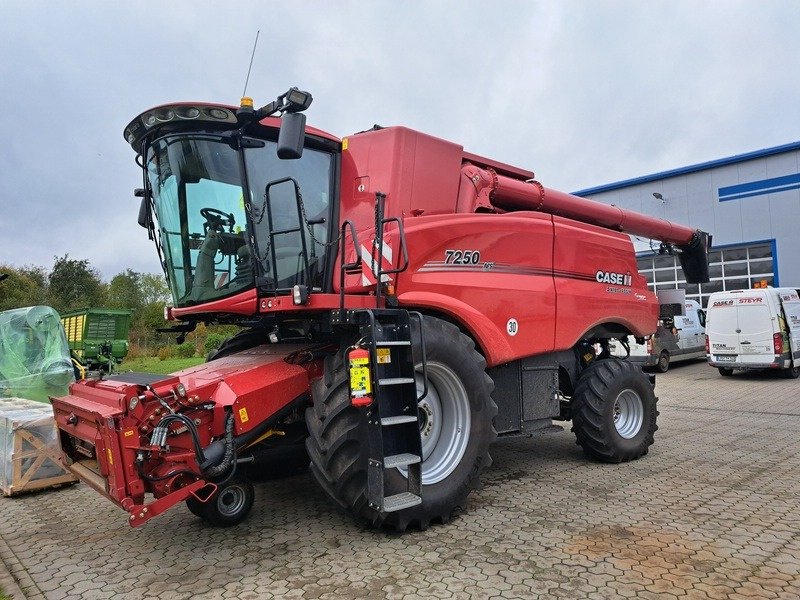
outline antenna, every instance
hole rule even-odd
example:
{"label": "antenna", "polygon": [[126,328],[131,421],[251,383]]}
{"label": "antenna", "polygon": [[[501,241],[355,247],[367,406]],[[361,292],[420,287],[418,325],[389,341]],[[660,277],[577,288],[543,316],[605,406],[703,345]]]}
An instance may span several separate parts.
{"label": "antenna", "polygon": [[243,98],[246,94],[246,91],[253,62],[254,57],[260,32],[258,29],[255,39],[250,62],[244,87],[244,89],[242,94]]}

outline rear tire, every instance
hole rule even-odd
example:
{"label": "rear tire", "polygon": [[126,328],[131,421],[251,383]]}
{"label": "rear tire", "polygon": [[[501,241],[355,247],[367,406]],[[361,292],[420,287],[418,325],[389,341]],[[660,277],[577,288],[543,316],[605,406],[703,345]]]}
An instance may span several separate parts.
{"label": "rear tire", "polygon": [[611,358],[597,361],[591,364],[581,373],[572,398],[572,431],[576,434],[577,442],[588,456],[601,461],[615,463],[630,461],[647,454],[650,445],[654,444],[654,433],[658,428],[656,422],[658,414],[656,407],[657,398],[647,376],[637,366],[625,361]]}
{"label": "rear tire", "polygon": [[[435,438],[423,439],[422,485],[422,504],[395,512],[381,513],[368,506],[367,491],[368,432],[365,411],[351,406],[343,351],[325,360],[325,376],[312,384],[314,406],[305,410],[309,435],[306,443],[311,460],[311,470],[328,496],[341,506],[374,526],[390,526],[402,533],[409,525],[423,530],[432,522],[447,522],[456,508],[465,506],[467,496],[478,483],[481,472],[490,465],[489,446],[497,436],[492,423],[498,409],[491,397],[493,383],[485,371],[485,359],[476,352],[473,342],[453,324],[426,316],[423,321],[428,369],[430,402],[426,409],[420,402],[420,410],[427,412],[424,425],[440,423],[429,428],[437,434]],[[405,477],[398,468],[386,472],[387,484],[405,489]],[[413,339],[419,339],[416,323],[412,321]]]}
{"label": "rear tire", "polygon": [[719,367],[718,370],[721,376],[726,377],[730,376],[734,373],[732,368]]}
{"label": "rear tire", "polygon": [[797,379],[800,375],[800,367],[791,367],[783,372],[783,377],[790,379]]}
{"label": "rear tire", "polygon": [[659,373],[665,373],[668,371],[670,363],[670,354],[665,350],[660,353],[656,368]]}

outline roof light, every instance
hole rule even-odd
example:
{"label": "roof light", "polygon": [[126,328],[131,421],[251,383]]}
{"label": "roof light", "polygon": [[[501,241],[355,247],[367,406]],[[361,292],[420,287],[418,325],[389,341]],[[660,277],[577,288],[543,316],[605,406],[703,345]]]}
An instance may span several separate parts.
{"label": "roof light", "polygon": [[215,119],[224,120],[228,118],[231,113],[225,109],[217,108],[212,108],[207,111],[208,115]]}
{"label": "roof light", "polygon": [[172,121],[175,117],[175,112],[171,109],[163,109],[156,111],[154,115],[157,121],[164,122]]}
{"label": "roof light", "polygon": [[301,112],[307,109],[310,105],[313,99],[310,93],[302,91],[295,87],[291,87],[285,95],[285,100],[288,106],[286,107],[287,112]]}
{"label": "roof light", "polygon": [[184,119],[194,119],[200,117],[200,110],[195,107],[192,106],[188,107],[181,107],[176,110],[176,114],[179,118]]}
{"label": "roof light", "polygon": [[166,123],[185,121],[190,120],[203,121],[236,125],[237,119],[234,112],[224,107],[186,104],[162,106],[143,113],[130,122],[124,131],[124,137],[128,143],[135,147],[138,142],[145,135],[147,131]]}

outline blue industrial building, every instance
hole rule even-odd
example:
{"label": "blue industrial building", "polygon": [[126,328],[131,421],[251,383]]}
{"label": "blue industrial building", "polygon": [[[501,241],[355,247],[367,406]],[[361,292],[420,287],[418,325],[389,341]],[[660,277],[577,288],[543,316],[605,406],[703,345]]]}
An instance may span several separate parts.
{"label": "blue industrial building", "polygon": [[654,290],[683,288],[687,297],[700,301],[704,306],[710,293],[723,290],[750,288],[765,281],[771,286],[800,287],[800,155],[800,142],[783,145],[578,191],[577,195],[660,217],[707,231],[713,235],[713,250],[710,256],[710,283],[697,285],[686,284],[673,256],[655,254],[658,243],[634,238],[640,270]]}

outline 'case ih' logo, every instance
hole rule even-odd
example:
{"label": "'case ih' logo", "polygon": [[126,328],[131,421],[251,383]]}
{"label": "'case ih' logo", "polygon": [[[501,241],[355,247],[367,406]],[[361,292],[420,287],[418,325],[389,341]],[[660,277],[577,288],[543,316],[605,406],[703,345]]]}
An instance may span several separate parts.
{"label": "'case ih' logo", "polygon": [[712,307],[714,307],[733,306],[734,302],[731,298],[731,300],[725,300],[715,301],[712,305]]}
{"label": "'case ih' logo", "polygon": [[600,283],[629,286],[632,284],[632,276],[628,273],[617,273],[598,270],[596,273],[596,281]]}

